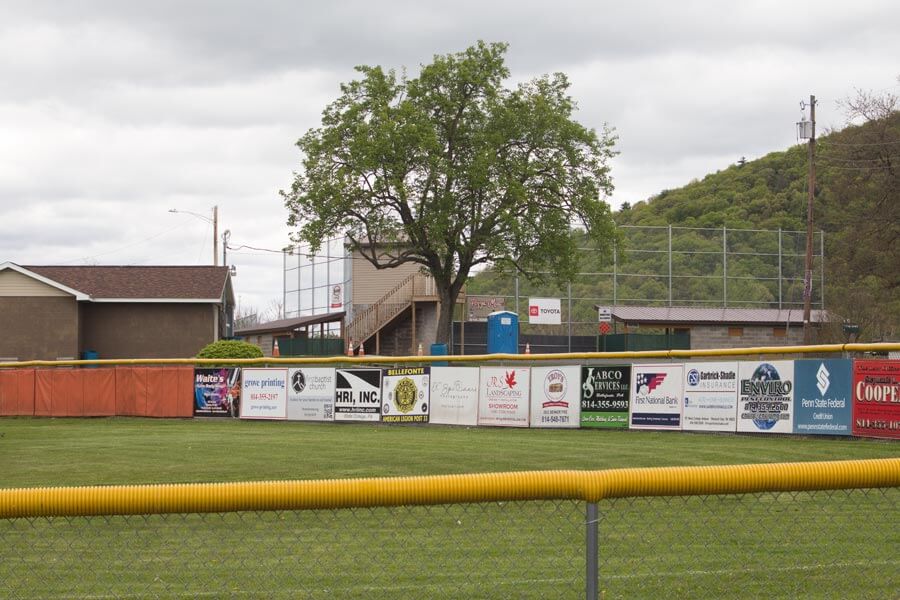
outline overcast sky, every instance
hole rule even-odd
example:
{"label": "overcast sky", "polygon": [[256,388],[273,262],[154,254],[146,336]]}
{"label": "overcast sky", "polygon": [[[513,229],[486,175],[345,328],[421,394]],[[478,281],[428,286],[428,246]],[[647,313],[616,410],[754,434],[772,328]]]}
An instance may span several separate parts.
{"label": "overcast sky", "polygon": [[[816,94],[818,127],[840,127],[844,120],[834,102],[860,89],[900,92],[900,3],[892,1],[599,2],[595,1],[428,2],[420,1],[301,2],[296,0],[212,1],[159,0],[55,2],[0,0],[0,260],[24,264],[211,264],[213,227],[197,217],[167,212],[172,208],[210,216],[213,205],[219,208],[220,231],[231,230],[231,245],[279,249],[289,244],[286,212],[277,191],[288,187],[301,158],[294,141],[320,122],[321,110],[339,94],[339,84],[354,78],[354,65],[371,64],[407,69],[412,75],[435,54],[460,51],[478,40],[509,42],[508,62],[514,82],[557,70],[569,75],[582,124],[600,129],[605,122],[616,129],[620,154],[611,164],[616,188],[610,204],[632,203],[726,167],[744,156],[750,159],[795,145],[800,101]],[[236,290],[244,305],[263,309],[282,296],[282,256],[245,248],[229,252],[228,262],[237,266]]]}

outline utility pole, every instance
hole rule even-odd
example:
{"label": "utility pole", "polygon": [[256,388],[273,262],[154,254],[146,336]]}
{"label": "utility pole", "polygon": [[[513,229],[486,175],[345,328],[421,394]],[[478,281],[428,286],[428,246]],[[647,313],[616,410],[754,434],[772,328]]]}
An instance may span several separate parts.
{"label": "utility pole", "polygon": [[804,344],[810,344],[812,340],[811,313],[812,280],[813,228],[813,206],[816,182],[815,173],[815,107],[816,103],[815,96],[810,95],[810,135],[808,147],[809,178],[808,185],[807,220],[806,254],[805,261],[803,326]]}
{"label": "utility pole", "polygon": [[213,208],[213,256],[214,266],[218,266],[218,207],[216,204]]}
{"label": "utility pole", "polygon": [[228,243],[230,239],[231,234],[230,230],[226,229],[222,234],[223,254],[223,262],[222,260],[223,266],[227,266],[227,255]]}

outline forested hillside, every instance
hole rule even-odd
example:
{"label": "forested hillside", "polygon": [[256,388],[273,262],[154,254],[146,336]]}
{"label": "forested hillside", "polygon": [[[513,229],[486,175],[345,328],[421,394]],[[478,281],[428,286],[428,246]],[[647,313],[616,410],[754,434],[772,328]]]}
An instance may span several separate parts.
{"label": "forested hillside", "polygon": [[[825,275],[825,306],[837,322],[823,333],[822,341],[844,341],[839,322],[848,321],[860,326],[859,340],[891,340],[900,338],[900,153],[900,114],[895,103],[863,96],[847,103],[848,115],[866,122],[820,136],[817,145],[817,181],[814,213],[816,230],[824,231]],[[628,226],[664,226],[720,229],[805,231],[808,174],[807,145],[803,144],[710,174],[679,189],[667,190],[633,206],[624,206],[616,215],[616,223]],[[729,305],[777,306],[780,299],[795,306],[802,301],[802,281],[779,288],[777,258],[750,255],[750,251],[778,255],[778,235],[729,231],[727,268]],[[673,256],[673,304],[687,305],[722,296],[722,235],[719,231],[674,230],[672,248],[690,250]],[[667,278],[640,276],[667,273],[667,255],[638,250],[665,250],[669,241],[665,227],[657,230],[624,229],[619,252],[620,271],[633,274],[618,278],[617,301],[627,304],[660,303],[668,300]],[[608,277],[581,277],[573,283],[573,297],[611,298],[611,282]],[[511,293],[509,277],[488,271],[471,280],[468,293]],[[611,260],[586,252],[581,271],[598,273],[609,271]],[[782,277],[803,278],[803,257],[783,257]],[[783,234],[782,253],[804,254],[804,234]],[[521,283],[520,295],[547,290],[546,285]],[[817,304],[821,293],[817,262],[813,299]],[[576,313],[590,312],[590,303],[585,301]],[[745,245],[749,254],[739,254]]]}

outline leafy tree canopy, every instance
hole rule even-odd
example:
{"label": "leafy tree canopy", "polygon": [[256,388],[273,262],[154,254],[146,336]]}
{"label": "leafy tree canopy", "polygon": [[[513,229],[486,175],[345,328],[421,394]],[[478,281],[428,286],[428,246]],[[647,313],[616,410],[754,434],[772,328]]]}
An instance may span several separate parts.
{"label": "leafy tree canopy", "polygon": [[345,234],[353,248],[377,268],[391,268],[407,262],[417,263],[433,275],[442,306],[438,325],[437,342],[449,340],[452,308],[473,267],[483,263],[527,271],[552,271],[562,281],[577,272],[576,243],[570,234],[573,223],[582,225],[601,251],[607,251],[615,232],[608,204],[600,198],[612,192],[608,162],[614,155],[615,135],[607,128],[598,134],[573,120],[576,105],[568,94],[569,82],[563,73],[542,76],[511,89],[502,86],[509,73],[504,61],[506,44],[480,42],[462,52],[436,57],[414,78],[370,66],[357,67],[361,79],[342,85],[340,97],[324,109],[321,127],[310,130],[297,142],[304,159],[289,191],[282,191],[291,226],[299,227],[293,241],[309,244],[314,252],[328,236]]}

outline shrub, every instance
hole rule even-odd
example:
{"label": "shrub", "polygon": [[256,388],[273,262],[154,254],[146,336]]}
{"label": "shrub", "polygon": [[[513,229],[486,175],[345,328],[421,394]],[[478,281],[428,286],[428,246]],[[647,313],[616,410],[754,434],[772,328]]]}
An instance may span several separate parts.
{"label": "shrub", "polygon": [[257,346],[246,342],[234,340],[220,340],[207,345],[197,354],[197,358],[212,358],[223,359],[246,358],[256,358],[263,357],[263,351]]}

